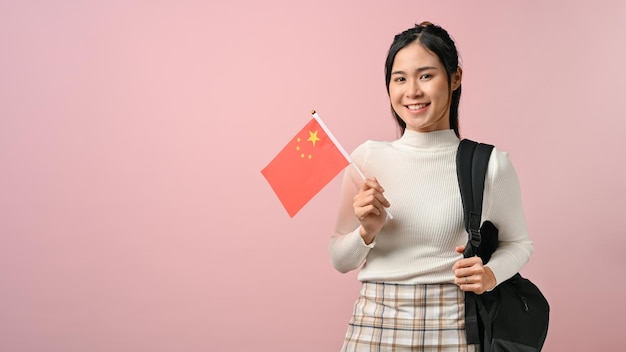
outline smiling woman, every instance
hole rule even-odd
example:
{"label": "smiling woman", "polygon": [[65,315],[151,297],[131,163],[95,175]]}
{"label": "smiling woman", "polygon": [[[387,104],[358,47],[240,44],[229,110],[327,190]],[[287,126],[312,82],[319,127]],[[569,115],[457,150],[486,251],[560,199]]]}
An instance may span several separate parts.
{"label": "smiling woman", "polygon": [[398,51],[392,67],[391,80],[389,84],[389,92],[392,108],[404,123],[407,129],[418,132],[427,132],[439,130],[450,129],[450,110],[451,92],[460,88],[462,71],[459,66],[450,81],[447,73],[438,57],[418,42],[414,42]]}
{"label": "smiling woman", "polygon": [[[460,134],[458,126],[458,111],[461,94],[461,86],[462,70],[459,64],[459,57],[455,42],[443,28],[433,25],[429,22],[424,22],[415,28],[424,28],[419,31],[410,29],[396,36],[390,48],[385,64],[385,75],[387,90],[389,94],[392,107],[391,111],[398,123],[402,134],[407,126],[406,121],[402,119],[394,104],[397,104],[395,96],[402,93],[414,95],[407,99],[416,99],[415,95],[424,94],[418,90],[424,88],[425,84],[410,87],[400,90],[398,85],[391,81],[393,76],[394,80],[404,81],[408,79],[407,75],[412,75],[412,78],[417,79],[416,83],[426,82],[436,74],[439,79],[435,80],[440,84],[443,79],[447,83],[445,88],[441,86],[433,87],[428,84],[430,94],[434,89],[438,89],[440,93],[447,92],[447,98],[441,102],[445,102],[443,114],[440,118],[448,117],[449,123],[448,128],[453,129],[458,138]],[[404,77],[396,77],[397,74],[404,74]],[[419,91],[409,91],[415,88]]]}
{"label": "smiling woman", "polygon": [[[430,23],[422,23],[395,36],[386,61],[386,81],[393,114],[403,135],[400,139],[390,142],[367,141],[356,148],[352,155],[355,163],[367,175],[374,176],[361,183],[352,168],[345,172],[336,231],[330,240],[329,253],[336,269],[344,273],[362,267],[358,275],[362,285],[345,338],[342,351],[359,351],[386,348],[396,351],[428,350],[449,351],[477,351],[481,346],[467,342],[465,330],[464,292],[484,293],[518,272],[527,262],[533,249],[526,227],[517,176],[505,152],[494,149],[490,160],[485,192],[484,216],[499,225],[501,245],[486,266],[479,257],[464,259],[462,255],[467,237],[463,223],[463,213],[456,173],[456,156],[459,143],[458,118],[462,73],[455,44],[445,30]],[[385,208],[393,207],[394,219],[388,217]]]}

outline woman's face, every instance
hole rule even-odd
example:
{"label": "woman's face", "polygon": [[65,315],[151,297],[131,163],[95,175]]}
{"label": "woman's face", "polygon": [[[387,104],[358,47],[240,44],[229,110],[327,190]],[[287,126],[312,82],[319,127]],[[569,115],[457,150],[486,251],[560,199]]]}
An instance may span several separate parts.
{"label": "woman's face", "polygon": [[393,62],[389,90],[390,101],[394,110],[406,124],[406,129],[421,132],[427,132],[450,129],[449,115],[450,111],[451,90],[455,90],[460,86],[462,69],[458,68],[449,88],[447,74],[438,57],[416,41],[398,51]]}

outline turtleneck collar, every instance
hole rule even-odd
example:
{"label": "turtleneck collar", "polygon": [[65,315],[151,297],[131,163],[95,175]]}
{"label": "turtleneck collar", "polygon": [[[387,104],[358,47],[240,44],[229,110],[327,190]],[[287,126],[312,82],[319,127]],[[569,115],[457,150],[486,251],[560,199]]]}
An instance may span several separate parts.
{"label": "turtleneck collar", "polygon": [[418,132],[410,130],[405,130],[405,131],[401,138],[396,141],[397,144],[411,147],[429,149],[450,147],[454,147],[458,146],[460,140],[452,129],[442,130],[428,132]]}

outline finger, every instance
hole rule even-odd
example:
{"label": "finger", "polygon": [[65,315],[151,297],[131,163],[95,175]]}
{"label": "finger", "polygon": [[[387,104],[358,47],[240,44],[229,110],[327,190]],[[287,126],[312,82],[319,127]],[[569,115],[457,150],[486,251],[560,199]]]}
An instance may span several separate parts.
{"label": "finger", "polygon": [[355,214],[360,221],[366,220],[369,215],[377,216],[381,214],[381,212],[379,209],[372,205],[365,205],[367,206],[359,207],[355,212]]}
{"label": "finger", "polygon": [[482,275],[484,271],[484,267],[482,265],[478,264],[474,264],[474,265],[465,266],[461,266],[454,268],[453,269],[453,270],[455,277],[462,277],[472,275]]}
{"label": "finger", "polygon": [[485,286],[484,277],[481,275],[466,275],[466,276],[455,278],[455,283],[461,287],[465,290],[469,290],[474,292],[481,293],[485,291]]}
{"label": "finger", "polygon": [[456,252],[462,254],[464,252],[466,245],[462,245],[464,246],[457,246],[455,249]]}
{"label": "finger", "polygon": [[465,277],[471,276],[476,274],[472,269],[468,268],[463,268],[465,269],[459,269],[454,272],[455,279],[464,280]]}
{"label": "finger", "polygon": [[369,214],[377,216],[381,214],[381,210],[380,205],[376,206],[375,204],[372,204],[365,207],[364,208],[368,216]]}
{"label": "finger", "polygon": [[459,286],[468,290],[469,286],[475,284],[476,280],[475,282],[474,276],[471,275],[467,276],[459,277],[455,278],[455,283]]}
{"label": "finger", "polygon": [[366,201],[370,200],[376,197],[376,194],[380,194],[379,193],[376,189],[368,188],[367,189],[361,190],[356,194],[355,193],[354,199],[355,201],[359,200],[363,202]]}
{"label": "finger", "polygon": [[385,192],[384,191],[383,187],[379,184],[376,178],[366,178],[361,188],[363,192],[364,191],[369,189],[373,189],[381,193]]}
{"label": "finger", "polygon": [[389,202],[382,194],[377,192],[374,195],[380,204],[385,207],[390,207],[390,203]]}
{"label": "finger", "polygon": [[473,281],[469,281],[472,279],[468,279],[468,283],[464,283],[458,284],[459,288],[463,291],[468,292],[473,292],[477,294],[481,294],[485,292],[486,291],[484,286],[479,282]]}
{"label": "finger", "polygon": [[354,198],[354,206],[362,206],[370,204],[374,205],[382,211],[384,207],[389,207],[390,205],[389,201],[380,193],[373,189],[369,189],[358,194]]}
{"label": "finger", "polygon": [[382,193],[375,188],[368,188],[360,192],[355,196],[355,200],[360,200],[363,202],[373,202],[374,200],[378,201],[381,205],[385,207],[389,207],[390,203]]}
{"label": "finger", "polygon": [[453,266],[453,270],[462,268],[466,268],[474,266],[481,266],[482,268],[482,259],[477,256],[473,256],[475,257],[464,258],[457,261]]}
{"label": "finger", "polygon": [[453,271],[471,266],[473,264],[468,264],[468,263],[467,259],[462,259],[455,262],[452,268]]}
{"label": "finger", "polygon": [[376,194],[369,194],[367,190],[366,194],[361,194],[356,197],[355,197],[353,205],[356,208],[364,207],[372,205],[373,206],[380,210],[382,210],[383,206],[377,197]]}

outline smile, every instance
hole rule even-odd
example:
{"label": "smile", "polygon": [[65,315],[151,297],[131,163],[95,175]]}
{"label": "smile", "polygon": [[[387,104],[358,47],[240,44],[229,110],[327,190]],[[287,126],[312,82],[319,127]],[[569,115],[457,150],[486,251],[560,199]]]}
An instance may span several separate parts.
{"label": "smile", "polygon": [[429,103],[427,104],[421,104],[409,105],[406,107],[410,110],[414,111],[422,109],[431,104]]}

